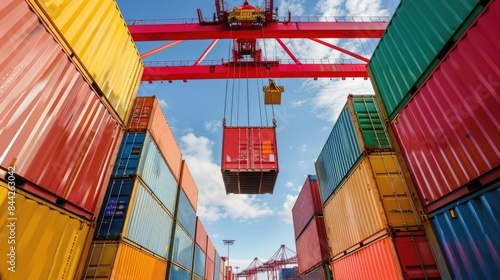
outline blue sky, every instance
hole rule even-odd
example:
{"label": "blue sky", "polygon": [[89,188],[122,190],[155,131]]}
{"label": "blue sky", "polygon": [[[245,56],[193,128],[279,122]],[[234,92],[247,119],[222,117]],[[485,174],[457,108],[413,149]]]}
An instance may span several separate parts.
{"label": "blue sky", "polygon": [[[141,84],[138,94],[142,96],[156,95],[160,99],[163,110],[192,173],[199,190],[198,213],[221,256],[227,254],[227,247],[222,244],[222,239],[235,239],[235,243],[230,249],[231,265],[240,267],[239,271],[245,268],[256,256],[265,261],[283,244],[295,251],[294,233],[291,218],[291,209],[307,174],[314,174],[314,163],[330,132],[348,94],[366,94],[373,93],[370,82],[362,79],[277,79],[277,84],[285,86],[281,105],[273,107],[277,124],[277,136],[280,171],[273,195],[226,195],[220,172],[221,143],[222,135],[221,122],[224,116],[224,102],[226,91],[226,80],[199,80],[145,83]],[[274,0],[282,16],[289,10],[293,16],[391,16],[400,0],[290,0],[284,1]],[[187,0],[183,1],[149,0],[137,1],[117,0],[125,20],[138,19],[156,19],[197,18],[197,8],[202,8],[204,17],[209,18],[215,11],[214,0]],[[260,125],[257,101],[262,93],[260,89],[265,81],[255,79],[229,80],[228,95],[239,93],[245,101],[247,92],[252,100],[249,113],[246,109],[246,104],[240,108],[240,125]],[[182,43],[143,60],[147,61],[197,60],[212,41],[200,40]],[[284,39],[285,43],[299,59],[320,59],[351,58],[311,41]],[[330,39],[326,40],[368,58],[378,41],[361,39],[347,40]],[[228,41],[220,40],[205,60],[228,60]],[[270,59],[288,59],[286,53],[270,39],[261,45]],[[138,43],[139,52],[143,53],[168,42]],[[242,4],[244,0],[225,0],[231,8]],[[250,5],[259,6],[265,1],[249,0]],[[233,81],[236,89],[232,90]]]}

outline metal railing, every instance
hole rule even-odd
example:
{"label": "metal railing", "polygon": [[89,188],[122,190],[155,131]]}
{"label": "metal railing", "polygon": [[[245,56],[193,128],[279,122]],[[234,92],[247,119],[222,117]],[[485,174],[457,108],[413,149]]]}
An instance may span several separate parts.
{"label": "metal railing", "polygon": [[[365,63],[355,59],[343,59],[298,59],[303,64],[361,64]],[[145,67],[166,67],[189,66],[194,66],[196,60],[181,60],[177,61],[148,61],[144,62]],[[198,64],[201,66],[210,66],[225,65],[224,61],[220,60],[205,60]],[[277,62],[281,65],[294,65],[296,64],[293,60],[289,59],[278,59],[276,60],[272,60],[272,62]],[[261,64],[265,63],[265,61],[262,61]]]}

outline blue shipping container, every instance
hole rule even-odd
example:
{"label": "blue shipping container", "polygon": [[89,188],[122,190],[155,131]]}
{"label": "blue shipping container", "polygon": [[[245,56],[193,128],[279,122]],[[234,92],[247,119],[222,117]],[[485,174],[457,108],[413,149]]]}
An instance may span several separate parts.
{"label": "blue shipping container", "polygon": [[280,270],[279,275],[280,279],[283,278],[293,278],[295,276],[293,268],[284,268]]}
{"label": "blue shipping container", "polygon": [[102,208],[99,214],[94,238],[98,239],[113,240],[117,240],[121,235],[129,206],[135,180],[133,179],[111,179],[107,189]]}
{"label": "blue shipping container", "polygon": [[182,189],[180,189],[179,201],[178,202],[179,208],[177,214],[177,219],[190,235],[193,237],[195,236],[196,220],[196,213],[194,209],[191,205],[187,197]]}
{"label": "blue shipping container", "polygon": [[112,176],[118,177],[123,176],[128,176],[138,174],[152,191],[171,213],[174,213],[176,197],[178,185],[176,180],[156,144],[149,133],[125,133],[122,142]]}
{"label": "blue shipping container", "polygon": [[127,231],[125,236],[129,239],[147,248],[153,252],[165,258],[167,257],[167,249],[170,244],[170,242],[173,219],[164,207],[155,199],[147,188],[139,180],[137,184],[137,189],[133,203],[132,211]]}
{"label": "blue shipping container", "polygon": [[333,128],[315,164],[316,172],[323,204],[325,203],[330,196],[337,188],[362,154],[362,150],[356,132],[349,107],[345,106]]}
{"label": "blue shipping container", "polygon": [[498,279],[500,272],[500,223],[499,219],[500,215],[500,181],[494,185],[468,197],[460,200],[450,205],[431,214],[431,221],[442,250],[447,260],[454,279]]}
{"label": "blue shipping container", "polygon": [[218,252],[216,250],[215,259],[214,280],[220,280],[220,256]]}
{"label": "blue shipping container", "polygon": [[195,248],[194,265],[193,272],[197,274],[199,276],[204,278],[205,270],[206,254],[204,253],[200,247],[199,247],[196,243]]}
{"label": "blue shipping container", "polygon": [[173,254],[172,261],[187,269],[191,270],[194,251],[194,241],[177,222],[176,224],[175,237],[173,245],[173,251],[172,249]]}
{"label": "blue shipping container", "polygon": [[166,279],[175,280],[191,280],[191,273],[179,267],[174,264],[171,264],[170,273],[169,278]]}

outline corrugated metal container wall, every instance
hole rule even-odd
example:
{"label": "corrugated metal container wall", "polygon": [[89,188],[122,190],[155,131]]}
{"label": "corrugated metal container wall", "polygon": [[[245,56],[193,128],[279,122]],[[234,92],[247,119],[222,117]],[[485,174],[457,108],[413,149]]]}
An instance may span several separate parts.
{"label": "corrugated metal container wall", "polygon": [[207,245],[207,249],[206,254],[207,252],[207,258],[210,260],[214,261],[215,259],[216,254],[216,250],[214,245],[212,241],[208,235],[207,238],[208,242]]}
{"label": "corrugated metal container wall", "polygon": [[196,217],[196,229],[195,238],[196,244],[198,244],[203,251],[204,252],[206,252],[208,242],[207,233],[199,217]]}
{"label": "corrugated metal container wall", "polygon": [[333,279],[345,279],[349,280],[353,279],[366,280],[378,280],[382,279],[386,280],[395,279],[402,279],[402,277],[396,254],[389,238],[384,238],[353,253],[332,263]]}
{"label": "corrugated metal container wall", "polygon": [[170,171],[157,146],[154,140],[149,133],[125,133],[122,142],[113,173],[116,177],[133,175],[138,174],[152,191],[166,207],[170,213],[174,213],[178,185],[174,177]]}
{"label": "corrugated metal container wall", "polygon": [[193,273],[196,273],[198,276],[203,277],[204,277],[206,261],[206,255],[200,247],[199,245],[195,245],[194,263],[193,268]]}
{"label": "corrugated metal container wall", "polygon": [[115,279],[165,279],[166,273],[166,262],[134,247],[122,241],[118,243],[105,243],[101,241],[93,241],[92,250],[86,273],[83,279],[94,279],[98,278]]}
{"label": "corrugated metal container wall", "polygon": [[[129,206],[131,206],[130,201],[136,181],[135,179],[123,179],[117,178],[115,179],[111,179],[107,189],[101,210],[98,217],[96,228],[94,235],[94,239],[104,239],[108,240],[117,239],[121,236],[128,212]],[[128,217],[131,216],[129,212]]]}
{"label": "corrugated metal container wall", "polygon": [[448,261],[454,279],[496,279],[500,273],[500,258],[498,254],[500,246],[500,219],[500,182],[475,194],[460,200],[432,214],[431,221],[441,247]]}
{"label": "corrugated metal container wall", "polygon": [[[496,29],[491,27],[500,25],[500,2],[494,1],[471,27],[401,112],[393,126],[397,137],[414,178],[424,200],[424,204],[429,204],[467,184],[474,188],[486,183],[482,181],[474,182],[473,180],[500,165],[500,122],[500,100],[498,86],[500,82],[500,46]],[[461,189],[459,196],[467,193],[467,189]],[[492,179],[498,178],[498,170]]]}
{"label": "corrugated metal container wall", "polygon": [[208,280],[214,280],[214,264],[213,260],[210,260],[207,255],[205,270],[205,279]]}
{"label": "corrugated metal container wall", "polygon": [[398,255],[403,274],[404,279],[441,279],[436,263],[424,231],[412,231],[410,232],[396,232],[392,238]]}
{"label": "corrugated metal container wall", "polygon": [[192,267],[192,263],[194,251],[194,241],[186,232],[179,223],[176,223],[175,238],[173,245],[172,253],[173,253],[172,261],[190,271]]}
{"label": "corrugated metal container wall", "polygon": [[323,211],[322,207],[322,203],[318,185],[315,175],[308,175],[292,209],[293,225],[294,226],[295,240],[296,240],[307,224],[315,214],[319,214]]}
{"label": "corrugated metal container wall", "polygon": [[129,220],[124,231],[126,232],[125,237],[137,243],[164,258],[167,257],[168,246],[170,245],[171,231],[173,222],[172,218],[165,208],[156,200],[148,189],[139,181],[137,184],[133,202],[133,205]]}
{"label": "corrugated metal container wall", "polygon": [[321,262],[329,260],[329,249],[323,217],[317,217],[312,219],[296,242],[298,265],[298,273],[301,274],[312,268]]}
{"label": "corrugated metal container wall", "polygon": [[196,223],[196,213],[189,201],[187,197],[182,189],[180,189],[180,192],[178,204],[177,219],[190,235],[191,237],[195,237]]}
{"label": "corrugated metal container wall", "polygon": [[333,128],[315,164],[317,177],[323,204],[325,203],[328,198],[336,189],[348,173],[351,168],[362,154],[362,151],[355,130],[351,114],[349,108],[345,106]]}
{"label": "corrugated metal container wall", "polygon": [[222,280],[221,275],[221,262],[219,253],[216,251],[215,257],[214,270],[214,280]]}
{"label": "corrugated metal container wall", "polygon": [[169,166],[177,181],[180,181],[182,156],[180,149],[176,141],[169,125],[164,115],[157,98],[153,96],[154,97],[137,97],[134,104],[133,114],[129,121],[128,131],[149,131],[157,144],[161,153]]}
{"label": "corrugated metal container wall", "polygon": [[[0,87],[0,133],[3,137],[0,141],[0,166],[7,168],[15,158],[16,173],[53,194],[92,213],[95,209],[96,202],[109,177],[109,167],[113,162],[116,148],[121,136],[121,129],[110,113],[67,57],[61,48],[39,22],[37,17],[24,1],[6,1],[7,8],[0,11],[2,26],[0,33],[0,41],[10,43],[0,46],[0,76],[5,78]],[[43,190],[29,189],[55,203],[56,198],[46,194]]]}
{"label": "corrugated metal container wall", "polygon": [[[0,211],[1,224],[0,233],[2,241],[0,252],[4,260],[0,266],[0,279],[73,279],[79,261],[82,256],[84,244],[90,227],[90,222],[75,217],[63,210],[40,200],[19,190],[10,189],[8,184],[0,180],[0,207],[5,210]],[[11,210],[13,200],[15,204],[15,210]],[[12,266],[15,272],[9,271]]]}
{"label": "corrugated metal container wall", "polygon": [[311,271],[306,274],[300,276],[299,279],[302,280],[330,280],[330,278],[327,278],[326,270],[324,269],[328,269],[330,268],[325,268],[326,264],[321,266],[320,266],[315,269]]}
{"label": "corrugated metal container wall", "polygon": [[324,218],[326,230],[331,256],[334,257],[352,246],[358,244],[371,236],[388,228],[388,223],[382,205],[380,201],[380,197],[370,164],[369,158],[365,157],[361,163],[355,167],[352,173],[326,204],[324,210]]}
{"label": "corrugated metal container wall", "polygon": [[174,280],[191,280],[191,273],[188,271],[184,270],[184,269],[173,264],[172,263],[170,270],[170,274],[168,279]]}
{"label": "corrugated metal container wall", "polygon": [[482,7],[478,4],[485,1],[477,0],[429,1],[407,0],[401,2],[392,18],[374,52],[369,63],[372,83],[376,86],[386,109],[390,120],[394,119],[398,112],[442,57],[447,53],[453,42],[468,25]]}
{"label": "corrugated metal container wall", "polygon": [[181,187],[184,191],[187,197],[195,211],[197,210],[198,193],[198,189],[186,162],[183,159],[182,163],[181,174],[180,185]]}
{"label": "corrugated metal container wall", "polygon": [[72,56],[76,64],[82,67],[82,71],[90,75],[109,102],[120,117],[123,124],[127,121],[133,101],[138,89],[144,66],[126,25],[115,1],[109,0],[102,1],[96,0],[51,1],[43,0],[29,0],[33,5],[45,22],[54,33],[60,42]]}
{"label": "corrugated metal container wall", "polygon": [[362,150],[392,150],[392,145],[388,134],[384,127],[384,123],[382,114],[376,99],[375,95],[349,95],[348,98],[347,104],[354,120],[354,125]]}

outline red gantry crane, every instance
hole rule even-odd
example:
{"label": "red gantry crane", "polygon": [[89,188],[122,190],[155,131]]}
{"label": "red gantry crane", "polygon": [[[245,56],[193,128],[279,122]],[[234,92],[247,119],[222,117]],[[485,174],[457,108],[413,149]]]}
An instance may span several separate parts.
{"label": "red gantry crane", "polygon": [[[369,59],[324,41],[318,38],[380,38],[389,22],[389,17],[337,17],[320,19],[316,18],[292,18],[290,12],[286,18],[278,17],[278,10],[273,7],[273,0],[265,0],[262,7],[254,7],[245,0],[242,6],[230,9],[224,0],[215,0],[216,12],[211,19],[203,19],[202,11],[198,8],[198,22],[194,20],[133,20],[127,22],[132,37],[136,42],[153,41],[174,41],[142,55],[144,57],[170,47],[186,40],[200,40],[213,39],[211,43],[199,58],[191,63],[153,62],[146,63],[142,81],[164,81],[202,79],[237,79],[241,77],[256,78],[367,78],[366,64]],[[353,58],[333,61],[321,61],[298,59],[281,39],[308,39],[346,54]],[[262,39],[275,39],[291,59],[270,61],[264,58],[257,42]],[[220,39],[233,40],[232,58],[228,61],[202,61]]]}
{"label": "red gantry crane", "polygon": [[245,268],[242,272],[235,275],[237,279],[242,278],[249,280],[257,280],[258,278],[257,274],[261,272],[266,272],[268,280],[277,280],[279,277],[279,271],[284,268],[288,265],[294,265],[298,264],[296,253],[282,244],[280,247],[270,259],[264,263],[257,258],[252,261],[247,268]]}

